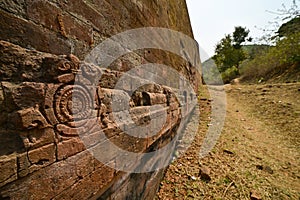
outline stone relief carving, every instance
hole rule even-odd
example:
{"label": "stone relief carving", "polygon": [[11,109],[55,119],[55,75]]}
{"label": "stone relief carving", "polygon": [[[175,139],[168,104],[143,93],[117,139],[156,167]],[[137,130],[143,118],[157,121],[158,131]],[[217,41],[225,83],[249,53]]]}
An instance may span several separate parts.
{"label": "stone relief carving", "polygon": [[45,112],[47,117],[52,125],[56,126],[58,133],[66,136],[74,136],[78,135],[78,131],[82,133],[82,129],[88,129],[93,124],[88,120],[97,116],[93,114],[94,98],[92,97],[93,91],[90,81],[91,78],[96,78],[92,75],[95,74],[95,67],[93,68],[89,65],[85,63],[80,63],[79,59],[75,56],[71,54],[67,56],[69,61],[64,60],[58,63],[57,69],[65,73],[57,77],[57,79],[61,84],[48,84],[48,87],[46,91],[45,106]]}

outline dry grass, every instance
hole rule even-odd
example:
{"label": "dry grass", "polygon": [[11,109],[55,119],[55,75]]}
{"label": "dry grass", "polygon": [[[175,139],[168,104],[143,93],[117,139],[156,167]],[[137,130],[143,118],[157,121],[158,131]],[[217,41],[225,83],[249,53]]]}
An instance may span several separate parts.
{"label": "dry grass", "polygon": [[[199,132],[193,144],[188,150],[185,155],[174,162],[167,171],[158,193],[156,199],[250,199],[250,194],[253,190],[260,195],[263,199],[300,199],[300,149],[299,145],[300,99],[300,84],[293,84],[261,85],[247,85],[227,86],[227,116],[224,128],[218,143],[210,154],[210,155],[199,161],[198,153],[209,123],[209,108],[208,101],[201,101],[201,122],[199,128]],[[202,165],[210,168],[210,173],[211,181],[207,182],[201,180],[199,176],[199,171]]]}

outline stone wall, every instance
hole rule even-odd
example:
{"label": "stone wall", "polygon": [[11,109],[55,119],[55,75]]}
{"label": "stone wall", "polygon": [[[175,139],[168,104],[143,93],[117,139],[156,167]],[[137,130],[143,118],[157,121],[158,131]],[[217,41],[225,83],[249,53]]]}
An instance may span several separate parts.
{"label": "stone wall", "polygon": [[[201,78],[193,64],[172,53],[156,49],[144,49],[131,52],[117,59],[108,67],[97,66],[84,61],[85,57],[99,44],[109,37],[127,30],[148,26],[169,28],[193,37],[184,0],[171,1],[163,0],[158,1],[118,0],[69,0],[65,1],[25,0],[16,1],[6,0],[0,2],[0,79],[1,83],[0,96],[0,199],[152,199],[163,175],[163,169],[145,173],[133,173],[122,171],[117,167],[125,156],[108,149],[106,143],[110,142],[129,152],[140,153],[152,152],[163,147],[175,138],[180,124],[192,110],[182,111],[182,106],[172,90],[163,84],[148,83],[136,90],[131,96],[126,93],[128,84],[124,83],[122,90],[115,89],[116,84],[125,72],[141,64],[150,63],[158,63],[170,66],[180,72],[196,89]],[[166,122],[156,135],[145,138],[132,137],[122,130],[132,128],[132,121],[122,125],[123,129],[115,122],[113,113],[121,112],[110,103],[116,99],[121,100],[130,97],[130,115],[134,123],[140,126],[149,124],[150,116],[154,116],[159,120],[163,112],[167,113]],[[171,160],[176,143],[175,142],[163,161],[156,157],[146,157],[129,164],[128,168],[134,171],[148,171],[143,169]],[[101,73],[101,79],[97,85],[90,84],[91,80],[98,80]],[[160,105],[158,110],[149,109],[154,105]],[[189,96],[183,93],[186,103]],[[150,70],[149,74],[156,74]]]}

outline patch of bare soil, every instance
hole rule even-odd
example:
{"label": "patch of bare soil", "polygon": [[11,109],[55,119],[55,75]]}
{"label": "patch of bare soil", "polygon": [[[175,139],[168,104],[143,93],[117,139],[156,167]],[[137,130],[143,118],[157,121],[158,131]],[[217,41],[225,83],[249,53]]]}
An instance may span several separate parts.
{"label": "patch of bare soil", "polygon": [[199,161],[199,151],[210,122],[210,104],[208,94],[203,90],[200,102],[201,108],[201,120],[198,133],[192,145],[183,156],[176,160],[170,165],[160,186],[156,199],[281,199],[300,199],[300,101],[300,83],[293,83],[289,84],[247,85],[226,85],[227,103],[227,110],[224,128],[217,144],[209,155]]}

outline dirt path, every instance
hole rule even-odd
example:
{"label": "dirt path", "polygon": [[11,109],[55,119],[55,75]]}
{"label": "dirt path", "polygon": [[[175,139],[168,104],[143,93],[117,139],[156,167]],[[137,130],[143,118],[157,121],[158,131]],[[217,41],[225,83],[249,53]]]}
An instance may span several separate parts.
{"label": "dirt path", "polygon": [[227,100],[226,119],[222,134],[212,152],[206,157],[199,160],[199,151],[208,127],[210,123],[209,113],[210,109],[208,98],[202,98],[201,103],[201,120],[199,128],[199,133],[196,137],[193,144],[189,149],[184,156],[175,161],[169,168],[158,192],[157,199],[251,199],[276,199],[300,199],[300,134],[299,130],[300,124],[300,83],[293,84],[259,85],[226,85]]}

